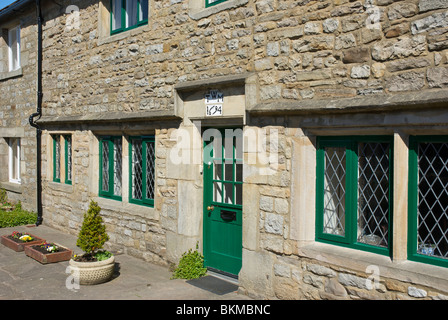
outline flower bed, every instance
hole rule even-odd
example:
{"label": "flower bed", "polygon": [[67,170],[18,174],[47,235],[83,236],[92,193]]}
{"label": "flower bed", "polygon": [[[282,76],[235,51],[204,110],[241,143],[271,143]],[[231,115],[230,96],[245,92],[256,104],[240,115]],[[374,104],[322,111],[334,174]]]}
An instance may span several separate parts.
{"label": "flower bed", "polygon": [[5,235],[1,237],[1,243],[7,247],[17,252],[23,251],[26,246],[38,244],[45,242],[45,239],[40,238],[31,234],[24,233],[24,234],[15,231],[10,235]]}
{"label": "flower bed", "polygon": [[52,243],[47,243],[46,242],[36,245],[26,246],[24,250],[26,255],[30,257],[43,264],[52,263],[63,261],[68,261],[72,257],[73,251],[58,244]]}

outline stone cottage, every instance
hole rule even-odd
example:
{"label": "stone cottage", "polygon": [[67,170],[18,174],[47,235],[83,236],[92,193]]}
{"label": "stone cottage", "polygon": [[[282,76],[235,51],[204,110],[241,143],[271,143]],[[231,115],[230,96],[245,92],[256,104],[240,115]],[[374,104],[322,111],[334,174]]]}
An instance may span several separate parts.
{"label": "stone cottage", "polygon": [[[338,0],[118,0],[40,1],[43,25],[40,36],[34,23],[39,14],[28,13],[39,1],[21,0],[0,12],[3,33],[1,99],[2,168],[10,164],[11,142],[15,136],[31,139],[25,144],[30,154],[36,149],[41,160],[41,186],[30,186],[29,205],[42,196],[42,223],[76,235],[90,199],[100,203],[112,246],[149,262],[166,265],[177,262],[182,253],[198,244],[209,269],[237,278],[241,292],[257,298],[300,299],[446,299],[448,294],[448,110],[448,2],[437,0],[372,0],[360,1]],[[36,45],[42,41],[42,108],[34,123],[42,133],[40,144],[33,143],[33,130],[25,121],[36,104]],[[20,38],[21,72],[5,69],[15,24],[29,39]],[[38,182],[36,162],[21,149],[21,174],[30,174],[28,183]],[[12,184],[3,170],[2,186]],[[19,105],[29,114],[18,117]]]}

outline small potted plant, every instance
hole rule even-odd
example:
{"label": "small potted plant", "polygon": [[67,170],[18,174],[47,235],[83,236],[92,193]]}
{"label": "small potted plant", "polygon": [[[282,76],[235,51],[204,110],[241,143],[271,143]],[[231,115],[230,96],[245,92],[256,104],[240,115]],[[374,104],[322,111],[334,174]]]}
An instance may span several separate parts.
{"label": "small potted plant", "polygon": [[112,276],[114,271],[115,259],[111,253],[102,249],[104,244],[109,238],[106,232],[106,228],[100,215],[101,209],[96,202],[91,200],[88,211],[84,216],[83,223],[77,239],[77,245],[85,253],[81,255],[75,255],[69,262],[70,268],[74,278],[79,280],[79,284],[89,285],[102,283],[108,281]]}
{"label": "small potted plant", "polygon": [[49,243],[44,241],[42,244],[26,246],[24,251],[26,255],[34,259],[43,264],[52,263],[70,260],[73,251],[60,245],[55,243]]}
{"label": "small potted plant", "polygon": [[35,236],[28,233],[23,233],[16,231],[9,235],[5,235],[1,237],[1,243],[11,249],[17,252],[23,251],[26,246],[31,245],[37,244],[42,242],[46,240]]}

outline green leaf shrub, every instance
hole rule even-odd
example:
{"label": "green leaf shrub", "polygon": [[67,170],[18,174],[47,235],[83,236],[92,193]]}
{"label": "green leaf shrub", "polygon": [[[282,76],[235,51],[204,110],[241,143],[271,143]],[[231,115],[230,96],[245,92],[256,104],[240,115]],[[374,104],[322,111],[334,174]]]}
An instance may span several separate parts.
{"label": "green leaf shrub", "polygon": [[207,270],[204,266],[204,258],[202,254],[197,250],[199,245],[196,245],[196,250],[189,249],[188,252],[183,253],[178,265],[175,269],[172,278],[177,279],[195,279],[201,277],[205,275]]}
{"label": "green leaf shrub", "polygon": [[84,214],[84,218],[82,226],[80,231],[78,237],[76,245],[80,248],[87,254],[93,255],[97,250],[102,248],[105,242],[109,240],[109,236],[106,232],[106,228],[100,215],[99,216],[101,209],[95,201],[91,200],[88,211]]}
{"label": "green leaf shrub", "polygon": [[23,210],[18,210],[16,209],[12,211],[6,211],[0,210],[0,228],[12,227],[30,224],[35,224],[37,219],[37,215],[36,213]]}
{"label": "green leaf shrub", "polygon": [[30,224],[34,224],[37,219],[37,213],[25,210],[22,209],[21,202],[13,203],[8,200],[7,194],[4,189],[0,189],[0,228],[12,227]]}

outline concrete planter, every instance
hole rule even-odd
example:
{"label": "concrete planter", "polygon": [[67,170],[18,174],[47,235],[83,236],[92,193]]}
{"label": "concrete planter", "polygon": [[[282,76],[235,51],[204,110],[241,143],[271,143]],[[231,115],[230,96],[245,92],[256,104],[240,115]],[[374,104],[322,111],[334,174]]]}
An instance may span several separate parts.
{"label": "concrete planter", "polygon": [[91,285],[103,283],[109,281],[113,275],[115,263],[115,258],[116,257],[112,256],[107,259],[102,261],[92,262],[77,262],[70,258],[69,264],[71,273],[74,277],[75,281],[79,280],[79,284],[84,285]]}
{"label": "concrete planter", "polygon": [[5,235],[1,237],[1,243],[7,247],[17,252],[20,252],[25,250],[23,249],[27,246],[39,244],[46,241],[45,240],[45,239],[40,238],[31,234],[28,234],[34,239],[33,241],[25,242],[19,242],[15,241],[12,239],[10,239],[8,235]]}
{"label": "concrete planter", "polygon": [[72,255],[73,251],[58,244],[56,244],[59,248],[63,250],[57,252],[49,253],[42,253],[34,248],[39,246],[37,245],[25,246],[24,250],[26,255],[30,257],[43,264],[60,262],[61,261],[66,261],[70,260]]}

